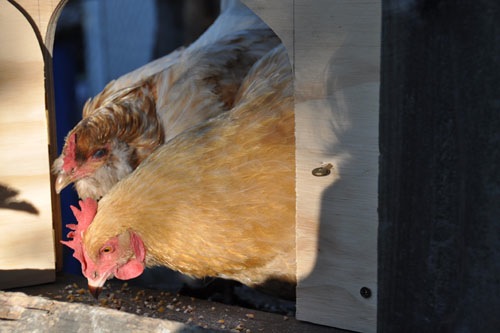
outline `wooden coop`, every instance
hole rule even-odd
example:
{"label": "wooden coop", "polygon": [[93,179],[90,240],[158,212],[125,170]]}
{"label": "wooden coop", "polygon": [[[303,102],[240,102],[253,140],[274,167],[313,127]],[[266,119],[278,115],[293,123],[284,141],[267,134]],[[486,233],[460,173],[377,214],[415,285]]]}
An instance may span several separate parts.
{"label": "wooden coop", "polygon": [[[485,79],[498,91],[498,58],[491,47],[479,52],[496,33],[482,35],[498,21],[499,5],[489,12],[483,3],[455,9],[452,1],[441,1],[439,9],[421,1],[401,4],[391,0],[380,1],[281,0],[276,1],[244,0],[245,4],[261,17],[280,37],[288,50],[295,76],[296,152],[296,221],[297,277],[296,318],[303,321],[360,332],[394,332],[411,331],[437,323],[435,328],[494,327],[499,322],[478,313],[468,314],[466,309],[487,304],[498,311],[498,301],[483,301],[489,286],[491,294],[499,294],[499,279],[474,287],[475,295],[466,294],[455,313],[450,305],[455,300],[446,284],[447,279],[453,279],[453,286],[462,290],[473,284],[472,265],[486,277],[498,276],[498,237],[491,220],[498,217],[493,202],[495,194],[462,181],[472,181],[466,167],[488,162],[499,167],[498,154],[492,147],[493,129],[499,122],[492,109],[498,109],[498,100],[481,101],[482,113],[474,119],[461,105],[472,105],[473,96],[443,94],[453,101],[450,105],[440,101],[439,94],[460,87],[463,81],[475,82],[466,85],[479,96],[494,97],[494,88],[474,89]],[[61,265],[61,226],[59,201],[51,184],[50,163],[56,156],[51,62],[55,24],[66,1],[0,0],[0,153],[5,157],[0,167],[0,289],[51,282]],[[471,54],[482,60],[475,70],[492,67],[482,78],[456,71],[453,65],[465,65]],[[478,213],[477,208],[463,205],[465,192],[481,198],[482,216],[476,219],[480,229],[473,229],[465,216]],[[431,185],[448,180],[434,177],[427,166],[412,167],[410,163],[425,163],[426,157],[433,158],[454,187]],[[487,20],[469,19],[463,42],[444,27],[457,28],[468,11],[486,16]],[[447,254],[451,245],[438,237],[441,227],[454,234],[449,240],[469,259]],[[450,66],[434,60],[433,55],[443,52],[452,56],[446,45],[456,46],[458,60],[450,60]],[[473,174],[479,177],[490,177],[498,190],[498,179],[493,169],[475,169]],[[459,201],[443,201],[446,209],[441,211],[431,203],[449,196]],[[473,154],[474,143],[490,149],[491,155]],[[449,212],[458,207],[460,226],[449,219]],[[449,78],[438,86],[432,82],[439,77],[439,69]],[[433,148],[431,138],[443,138],[442,149]],[[429,138],[423,141],[411,130],[413,125]],[[462,110],[456,118],[442,114],[455,108]],[[452,152],[459,158],[452,158],[445,154],[450,145],[457,148]],[[422,72],[428,85],[408,82],[419,79]],[[427,219],[418,227],[419,220],[414,217],[421,212]],[[436,242],[429,253],[422,247],[429,242]],[[454,277],[450,269],[455,263],[461,267]],[[464,178],[455,178],[453,162]],[[441,16],[445,6],[453,19]],[[438,260],[426,265],[420,265],[419,260]],[[416,225],[408,226],[399,218],[406,218]],[[426,60],[429,67],[423,66],[416,54]],[[475,254],[467,254],[466,247],[474,248]],[[414,260],[419,270],[408,267]],[[481,125],[484,130],[482,136],[476,136]],[[448,273],[439,274],[437,264]],[[422,107],[436,111],[433,116]],[[407,212],[397,211],[400,204]],[[477,268],[483,262],[487,268]]]}

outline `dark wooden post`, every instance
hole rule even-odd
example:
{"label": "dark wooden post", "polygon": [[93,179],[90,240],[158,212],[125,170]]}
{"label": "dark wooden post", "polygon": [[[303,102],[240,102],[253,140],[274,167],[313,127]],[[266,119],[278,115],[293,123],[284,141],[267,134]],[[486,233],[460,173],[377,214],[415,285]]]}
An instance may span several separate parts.
{"label": "dark wooden post", "polygon": [[378,332],[500,332],[500,1],[415,0],[411,1],[383,0],[380,129],[379,228],[379,255]]}

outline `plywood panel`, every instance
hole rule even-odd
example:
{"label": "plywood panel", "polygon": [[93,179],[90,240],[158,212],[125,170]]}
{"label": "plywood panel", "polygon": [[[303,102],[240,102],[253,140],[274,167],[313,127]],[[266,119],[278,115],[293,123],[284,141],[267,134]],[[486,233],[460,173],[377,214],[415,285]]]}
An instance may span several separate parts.
{"label": "plywood panel", "polygon": [[[267,22],[283,40],[294,63],[295,84],[297,201],[297,274],[299,282],[297,289],[297,319],[363,332],[372,332],[376,330],[377,268],[377,230],[378,134],[378,117],[381,5],[379,0],[366,1],[290,0],[267,2],[256,0],[246,0],[246,4]],[[326,163],[334,165],[329,176],[313,177],[312,170]]]}
{"label": "plywood panel", "polygon": [[[380,0],[364,1],[343,0],[339,1],[309,1],[305,0],[264,2],[257,0],[248,0],[244,2],[265,20],[283,40],[294,62],[295,78],[295,94],[297,186],[297,274],[299,282],[297,289],[297,318],[326,325],[364,332],[376,331],[377,258],[378,114],[381,6]],[[325,163],[334,165],[329,176],[314,177],[311,171]]]}
{"label": "plywood panel", "polygon": [[[378,108],[380,36],[380,1],[314,1],[296,0],[294,4],[294,30],[296,109],[297,179],[297,259],[299,283],[297,289],[297,319],[363,332],[376,332],[377,266],[377,220],[378,140]],[[333,167],[331,174],[324,177],[314,177],[311,171],[325,163],[331,163]]]}
{"label": "plywood panel", "polygon": [[44,68],[44,62],[39,41],[31,25],[37,19],[45,32],[53,7],[44,5],[40,7],[37,1],[24,1],[24,5],[36,13],[34,20],[30,23],[19,9],[5,0],[0,0],[0,78],[0,155],[2,159],[0,166],[0,288],[4,288],[52,281],[54,277],[55,262],[49,160],[49,147]]}
{"label": "plywood panel", "polygon": [[[366,332],[375,331],[376,309],[376,262],[377,254],[376,241],[377,233],[376,202],[378,153],[375,148],[348,142],[363,137],[370,141],[378,141],[373,127],[378,121],[374,115],[351,112],[349,121],[357,124],[344,135],[332,135],[328,141],[335,150],[329,151],[318,149],[323,142],[317,142],[318,136],[310,137],[303,135],[297,135],[297,176],[297,259],[299,282],[297,288],[297,318],[331,326]],[[297,126],[320,127],[317,116],[328,124],[328,108],[327,100],[306,102],[296,106]],[[334,167],[329,176],[319,178],[312,175],[311,171],[325,162],[332,163]],[[364,299],[359,292],[364,287],[370,288],[372,294],[370,298]],[[350,103],[355,101],[358,95],[353,92],[345,92]],[[310,148],[313,142],[320,145]],[[309,113],[314,109],[315,115]],[[353,125],[344,123],[345,127]]]}

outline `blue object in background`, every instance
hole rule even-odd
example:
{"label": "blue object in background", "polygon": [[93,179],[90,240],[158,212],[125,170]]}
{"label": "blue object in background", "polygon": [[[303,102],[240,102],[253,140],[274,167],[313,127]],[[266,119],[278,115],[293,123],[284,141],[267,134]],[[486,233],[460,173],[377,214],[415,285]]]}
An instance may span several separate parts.
{"label": "blue object in background", "polygon": [[[76,68],[76,57],[74,49],[71,45],[62,41],[54,46],[53,57],[53,64],[54,86],[56,119],[58,154],[60,154],[63,146],[65,137],[70,130],[76,125],[80,118],[81,112],[79,111],[75,96]],[[78,201],[78,197],[74,189],[70,185],[62,191],[60,196],[61,204],[61,211],[63,230],[63,240],[67,239],[66,235],[70,231],[65,225],[76,221],[69,205],[75,205]],[[69,273],[81,275],[81,268],[80,264],[76,259],[72,257],[73,251],[64,245],[63,250],[63,271]]]}
{"label": "blue object in background", "polygon": [[[84,103],[89,98],[99,93],[108,82],[130,71],[143,65],[151,60],[154,47],[156,20],[155,13],[155,0],[115,0],[99,1],[95,0],[85,1],[68,2],[61,14],[55,39],[53,55],[53,68],[58,154],[60,154],[67,134],[80,121]],[[67,234],[70,230],[65,225],[77,222],[70,208],[71,205],[78,206],[78,195],[71,184],[60,193],[63,240],[67,240]],[[81,275],[81,265],[72,255],[74,250],[63,246],[63,272]]]}

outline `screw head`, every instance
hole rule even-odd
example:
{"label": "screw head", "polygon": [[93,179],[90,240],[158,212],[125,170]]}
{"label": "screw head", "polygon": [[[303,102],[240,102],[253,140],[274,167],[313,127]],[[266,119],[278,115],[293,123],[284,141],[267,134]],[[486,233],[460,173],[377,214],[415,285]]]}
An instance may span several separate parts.
{"label": "screw head", "polygon": [[367,299],[371,297],[372,295],[372,290],[367,287],[362,287],[360,290],[360,294],[362,297]]}
{"label": "screw head", "polygon": [[317,168],[316,168],[312,170],[312,174],[317,177],[321,177],[329,175],[331,172],[332,167],[333,169],[333,165],[330,163],[329,163]]}

